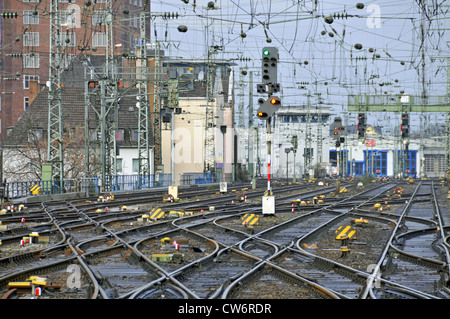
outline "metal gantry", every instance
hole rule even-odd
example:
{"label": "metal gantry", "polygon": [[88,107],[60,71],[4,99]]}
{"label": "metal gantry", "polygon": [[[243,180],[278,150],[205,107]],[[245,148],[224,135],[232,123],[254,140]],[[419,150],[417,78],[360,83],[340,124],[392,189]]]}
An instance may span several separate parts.
{"label": "metal gantry", "polygon": [[145,175],[150,174],[150,147],[149,134],[150,130],[149,115],[148,87],[147,76],[147,57],[146,18],[145,12],[140,12],[140,45],[139,49],[140,55],[140,67],[138,68],[139,72],[138,95],[139,111],[138,120],[139,124],[138,133],[139,173],[139,175]]}
{"label": "metal gantry", "polygon": [[99,153],[99,140],[97,137],[101,131],[99,117],[100,119],[100,110],[97,106],[100,93],[100,88],[98,85],[97,73],[96,75],[91,68],[88,74],[88,66],[85,66],[84,70],[85,86],[85,159],[85,173],[86,177],[93,176],[99,174],[101,170],[101,156]]}
{"label": "metal gantry", "polygon": [[95,79],[86,80],[85,89],[85,128],[86,132],[85,145],[86,156],[85,167],[87,177],[100,173],[100,183],[103,191],[112,191],[111,177],[117,173],[117,166],[116,162],[117,156],[116,134],[118,125],[118,110],[119,96],[118,92],[119,80],[114,61],[113,15],[112,0],[108,0],[106,4],[106,15],[104,23],[106,31],[105,67],[103,74],[95,74]]}
{"label": "metal gantry", "polygon": [[61,82],[62,62],[62,50],[60,32],[60,25],[58,13],[58,0],[51,0],[50,15],[50,37],[49,42],[50,46],[49,67],[48,104],[49,102],[48,117],[48,133],[47,156],[48,163],[51,165],[51,180],[63,180],[64,176],[63,131]]}
{"label": "metal gantry", "polygon": [[163,90],[162,73],[163,68],[161,56],[160,43],[156,41],[155,46],[154,68],[153,89],[154,96],[153,103],[153,107],[151,111],[150,117],[152,122],[153,135],[154,141],[154,166],[157,168],[162,165],[161,135],[161,120],[160,116],[161,104],[161,94]]}
{"label": "metal gantry", "polygon": [[[450,111],[447,111],[446,116],[446,130],[445,134],[446,140],[446,158],[447,170],[450,176]],[[447,103],[450,103],[450,57],[447,57],[447,92],[446,90],[447,96]]]}
{"label": "metal gantry", "polygon": [[215,70],[212,55],[217,50],[213,47],[208,49],[207,74],[207,89],[206,96],[207,102],[206,106],[205,123],[205,131],[204,154],[204,172],[211,172],[215,171],[215,152],[214,111],[214,90],[213,81]]}
{"label": "metal gantry", "polygon": [[106,36],[107,40],[106,49],[105,80],[101,80],[101,86],[102,92],[101,96],[102,118],[102,132],[106,133],[102,136],[102,161],[104,164],[102,168],[102,184],[105,190],[111,190],[111,175],[117,175],[116,133],[118,126],[118,88],[119,80],[117,76],[116,66],[114,62],[114,48],[113,25],[113,15],[112,0],[107,0],[106,27]]}
{"label": "metal gantry", "polygon": [[308,93],[307,100],[307,107],[308,109],[306,113],[306,118],[305,139],[305,147],[303,157],[304,155],[304,163],[305,173],[309,175],[311,171],[312,167],[312,155],[313,157],[312,151],[311,144],[312,146],[311,117],[311,104],[310,99],[311,95],[309,91]]}

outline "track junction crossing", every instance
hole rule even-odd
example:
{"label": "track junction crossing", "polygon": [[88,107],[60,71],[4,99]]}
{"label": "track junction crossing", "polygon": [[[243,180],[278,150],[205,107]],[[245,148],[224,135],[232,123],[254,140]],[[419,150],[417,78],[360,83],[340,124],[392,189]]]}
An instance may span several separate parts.
{"label": "track junction crossing", "polygon": [[277,198],[275,214],[262,214],[261,199],[266,195],[262,180],[254,191],[241,184],[229,185],[227,192],[220,192],[218,184],[179,187],[177,197],[169,198],[165,187],[146,191],[104,194],[100,196],[54,200],[5,206],[1,213],[0,250],[0,293],[4,298],[77,299],[446,299],[450,298],[449,247],[450,216],[448,187],[442,180],[375,180],[363,186],[354,180],[328,181],[309,180],[296,183],[273,182],[273,195]]}

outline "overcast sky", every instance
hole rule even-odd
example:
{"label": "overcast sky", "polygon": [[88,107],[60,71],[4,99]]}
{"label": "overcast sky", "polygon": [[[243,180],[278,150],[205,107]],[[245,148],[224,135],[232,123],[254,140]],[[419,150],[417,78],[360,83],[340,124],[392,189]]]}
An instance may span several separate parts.
{"label": "overcast sky", "polygon": [[[187,4],[182,0],[152,0],[152,12],[177,12],[180,18],[167,20],[156,18],[152,21],[152,39],[162,41],[166,46],[166,54],[187,58],[206,58],[208,46],[216,45],[224,47],[215,57],[223,59],[251,58],[248,62],[235,61],[241,67],[247,67],[254,72],[254,86],[261,81],[261,51],[264,46],[275,46],[279,48],[280,62],[278,79],[282,87],[283,106],[306,105],[307,94],[312,94],[311,102],[316,103],[318,94],[322,96],[325,105],[341,112],[349,94],[399,94],[402,89],[406,94],[417,95],[422,94],[422,48],[425,58],[425,81],[426,95],[435,96],[446,95],[447,63],[445,57],[449,56],[449,0],[428,1],[423,16],[418,1],[409,0],[397,1],[385,0],[364,2],[362,10],[356,7],[357,1],[236,0],[214,0],[215,9],[207,9],[209,0],[189,0]],[[181,25],[188,26],[188,31],[182,34],[176,28]],[[335,15],[332,24],[327,23],[323,17]],[[382,121],[390,115],[380,113],[377,120]],[[243,82],[248,86],[248,75]],[[355,44],[360,44],[362,49],[355,48]],[[271,39],[271,43],[266,42],[267,37]],[[242,30],[246,38],[241,37]]]}

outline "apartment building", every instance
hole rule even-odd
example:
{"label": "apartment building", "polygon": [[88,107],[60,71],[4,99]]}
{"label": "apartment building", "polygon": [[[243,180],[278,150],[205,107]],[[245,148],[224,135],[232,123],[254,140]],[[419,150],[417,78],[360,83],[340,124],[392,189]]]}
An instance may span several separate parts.
{"label": "apartment building", "polygon": [[[0,96],[0,142],[5,139],[8,128],[14,126],[37,95],[45,86],[49,78],[50,22],[51,0],[5,0],[0,3],[2,13],[9,13],[11,17],[0,18],[1,39],[0,62],[1,85]],[[108,0],[58,0],[58,19],[60,26],[59,31],[63,54],[63,68],[69,68],[72,60],[82,56],[95,55],[105,55],[106,42],[106,27],[104,22],[107,15]],[[150,0],[127,0],[125,1],[112,1],[113,21],[114,55],[119,56],[124,52],[134,52],[139,36],[139,14],[144,10],[150,12]]]}

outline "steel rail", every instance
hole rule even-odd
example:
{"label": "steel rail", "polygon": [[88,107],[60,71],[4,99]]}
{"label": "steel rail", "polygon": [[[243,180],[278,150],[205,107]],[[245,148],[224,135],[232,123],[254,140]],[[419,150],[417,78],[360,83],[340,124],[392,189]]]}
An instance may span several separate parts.
{"label": "steel rail", "polygon": [[231,297],[233,290],[240,289],[247,283],[260,273],[264,268],[268,268],[273,270],[280,275],[286,280],[291,280],[295,282],[300,282],[306,285],[311,289],[318,295],[326,296],[330,299],[339,299],[338,295],[324,287],[320,285],[285,269],[276,265],[272,263],[267,260],[264,260],[256,265],[250,270],[234,280],[228,287],[224,289],[222,295],[219,297],[222,299],[226,299]]}
{"label": "steel rail", "polygon": [[[279,254],[287,248],[285,247],[281,250],[276,250],[274,254],[263,261],[256,267],[250,271],[241,278],[245,278],[245,276],[249,276],[257,270],[257,268],[266,263],[270,264],[271,266],[276,267],[285,272],[289,273],[289,274],[299,278],[305,282],[313,286],[317,289],[321,290],[325,292],[334,298],[338,298],[342,296],[316,283],[310,281],[306,278],[300,276],[300,275],[292,273],[269,262],[272,258]],[[263,232],[261,232],[255,235],[243,240],[239,244],[239,248],[242,249],[243,245],[250,240],[255,239],[262,239],[265,243],[274,245],[275,247],[279,246],[269,241],[259,237],[262,233],[264,233],[280,227],[280,225],[286,225],[296,220],[301,218],[324,210],[326,207],[314,211],[306,215],[300,216],[296,218],[287,221],[281,224],[272,227]],[[233,282],[223,295],[222,298],[226,298],[229,293],[229,291],[237,282],[241,282],[239,278]],[[337,205],[342,202],[349,200],[349,197],[340,201],[327,207],[331,207]],[[370,189],[360,193],[364,193],[374,190]],[[358,196],[355,195],[350,198]],[[345,264],[341,266],[346,267]],[[384,189],[381,193],[385,192]],[[374,198],[379,195],[378,193]],[[288,197],[293,197],[292,195]],[[293,244],[291,242],[290,246]]]}
{"label": "steel rail", "polygon": [[[386,247],[386,251],[391,249],[398,253],[400,257],[414,262],[418,262],[425,266],[440,270],[441,277],[443,274],[443,270],[448,268],[448,254],[446,254],[446,262],[439,261],[434,259],[427,258],[409,253],[396,248],[393,244],[394,240],[392,239]],[[422,229],[416,230],[398,235],[395,234],[398,229],[394,230],[392,234],[394,239],[398,240],[398,238],[410,236],[416,234],[421,234],[425,232],[436,232],[443,224],[440,218],[441,214],[440,213],[433,183],[432,184],[432,200],[434,204],[434,218],[438,219],[438,222],[422,219],[414,218],[414,219],[429,223],[435,224],[436,228]],[[439,299],[438,297],[424,292],[418,291],[410,287],[387,281],[379,276],[378,280],[381,282],[388,282],[393,287],[404,293],[412,294],[420,298],[431,299]],[[411,217],[405,215],[409,210],[409,205],[418,202],[414,200],[414,195],[416,195],[418,190],[421,186],[421,184],[419,184],[404,210],[400,217],[398,217],[397,223],[400,227],[403,220],[411,219]],[[448,295],[450,292],[448,285],[448,273],[447,274],[447,280],[443,279],[446,285],[442,288]],[[376,298],[373,292],[373,284],[367,288],[370,288],[368,292],[371,298]],[[442,246],[442,241],[445,240],[442,236],[443,232],[441,232],[440,240],[441,240],[440,246]],[[385,257],[380,259],[380,262],[384,262]]]}
{"label": "steel rail", "polygon": [[[291,223],[300,219],[306,218],[315,214],[319,213],[328,209],[336,206],[360,195],[372,191],[378,187],[375,187],[368,190],[364,190],[364,191],[357,194],[341,200],[330,205],[322,207],[316,210],[311,211],[307,214],[299,216],[267,229],[259,233],[254,235],[258,237],[265,233],[272,231],[276,229],[287,225]],[[338,212],[336,217],[326,222],[325,225],[323,224],[312,230],[310,233],[312,233],[320,228],[325,226],[329,223],[342,216],[343,214],[342,212]],[[299,242],[303,236],[304,238],[309,234],[307,234],[297,238]],[[383,190],[383,191],[372,197],[376,197],[387,190]],[[391,188],[395,186],[395,184],[390,187]],[[298,249],[302,250],[299,246]],[[353,208],[349,210],[350,212]]]}
{"label": "steel rail", "polygon": [[445,226],[443,221],[442,214],[440,209],[438,200],[436,194],[436,190],[434,186],[434,181],[432,181],[431,185],[434,205],[435,209],[436,216],[438,220],[439,226],[440,239],[441,241],[439,245],[444,249],[446,262],[447,272],[447,282],[446,280],[447,288],[450,286],[450,266],[449,268],[450,260],[450,245],[446,242]]}
{"label": "steel rail", "polygon": [[396,233],[400,226],[401,221],[408,211],[413,201],[413,199],[419,188],[422,182],[420,182],[414,191],[411,197],[403,211],[398,219],[398,221],[395,226],[387,243],[380,256],[379,260],[373,269],[367,280],[367,283],[365,288],[361,295],[361,299],[365,299],[370,296],[373,298],[374,296],[372,289],[376,282],[381,276],[381,267],[387,255],[393,241],[395,237]]}

